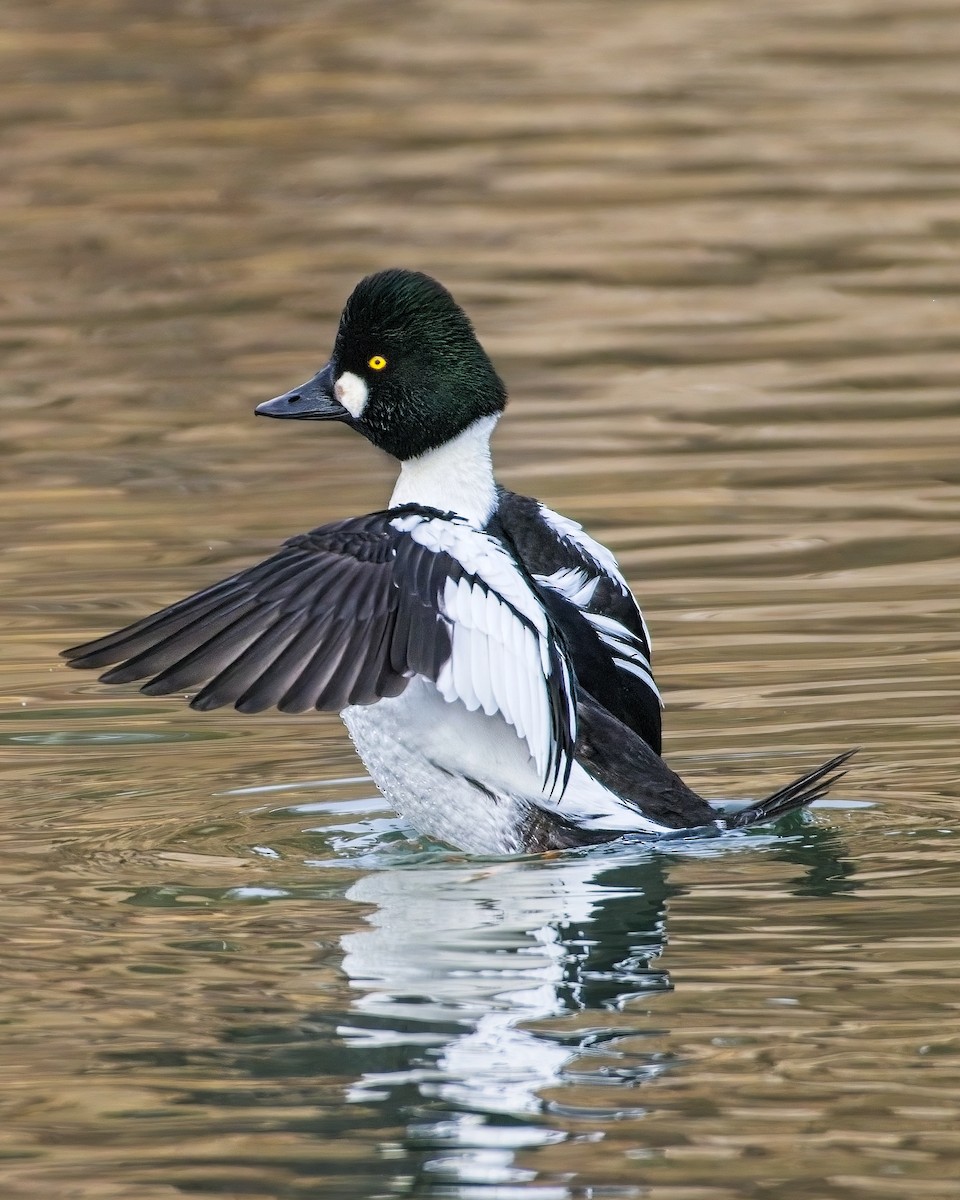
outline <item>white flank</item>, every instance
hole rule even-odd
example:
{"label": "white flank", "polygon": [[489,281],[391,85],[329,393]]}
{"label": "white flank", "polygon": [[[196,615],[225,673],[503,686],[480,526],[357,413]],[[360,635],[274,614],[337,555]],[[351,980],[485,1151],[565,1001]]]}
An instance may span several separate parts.
{"label": "white flank", "polygon": [[499,416],[495,415],[478,419],[449,442],[417,458],[402,462],[400,474],[390,501],[391,507],[412,503],[455,513],[479,528],[484,526],[496,507],[496,491],[490,454],[489,440]]}
{"label": "white flank", "polygon": [[366,383],[362,378],[351,372],[345,372],[340,375],[335,384],[334,393],[336,400],[356,419],[360,417],[366,405],[368,398],[368,388]]}
{"label": "white flank", "polygon": [[670,827],[646,817],[643,813],[608,790],[596,780],[587,774],[579,763],[574,763],[568,787],[558,808],[559,813],[585,829],[658,833],[667,832]]}

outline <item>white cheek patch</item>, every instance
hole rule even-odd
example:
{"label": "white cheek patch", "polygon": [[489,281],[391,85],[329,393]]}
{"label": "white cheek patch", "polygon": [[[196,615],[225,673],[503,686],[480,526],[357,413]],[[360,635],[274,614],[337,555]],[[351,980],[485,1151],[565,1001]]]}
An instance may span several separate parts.
{"label": "white cheek patch", "polygon": [[362,378],[351,372],[344,372],[336,381],[334,389],[335,398],[351,415],[355,419],[360,417],[366,405],[368,398],[368,388],[366,383]]}

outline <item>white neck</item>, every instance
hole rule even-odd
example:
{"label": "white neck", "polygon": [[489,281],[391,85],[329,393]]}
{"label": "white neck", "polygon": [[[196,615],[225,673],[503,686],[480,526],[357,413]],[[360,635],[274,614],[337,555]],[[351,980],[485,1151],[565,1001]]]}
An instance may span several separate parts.
{"label": "white neck", "polygon": [[418,457],[404,461],[390,501],[391,506],[414,503],[456,513],[479,527],[485,526],[496,506],[496,493],[490,453],[489,440],[499,415],[494,415],[478,419],[447,443]]}

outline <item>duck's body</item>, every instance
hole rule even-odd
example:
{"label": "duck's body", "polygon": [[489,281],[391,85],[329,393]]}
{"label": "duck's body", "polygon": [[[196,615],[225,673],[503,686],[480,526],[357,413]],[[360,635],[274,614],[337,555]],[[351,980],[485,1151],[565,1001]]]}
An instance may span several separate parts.
{"label": "duck's body", "polygon": [[65,652],[74,667],[95,667],[122,662],[102,678],[116,683],[149,678],[143,690],[156,695],[205,685],[191,703],[201,710],[232,703],[241,711],[322,709],[340,711],[360,755],[382,792],[417,830],[473,853],[505,853],[567,848],[635,833],[655,835],[678,829],[750,824],[802,805],[825,792],[837,759],[751,809],[723,819],[660,759],[660,705],[645,622],[612,554],[573,523],[536,502],[495,485],[488,443],[506,394],[464,315],[445,291],[426,276],[396,270],[364,279],[347,302],[331,363],[305,386],[260,406],[263,415],[342,420],[402,461],[400,475],[388,510],[333,524],[292,539],[271,559],[110,636]]}
{"label": "duck's body", "polygon": [[[578,527],[535,501],[494,486],[485,419],[449,445],[402,470],[387,519],[414,537],[449,546],[457,560],[483,581],[466,591],[445,582],[441,605],[453,625],[452,667],[434,680],[416,675],[399,696],[348,707],[341,714],[360,755],[381,791],[413,826],[437,839],[478,854],[559,848],[610,838],[627,830],[658,834],[670,827],[648,817],[586,771],[575,752],[576,702],[589,677],[623,723],[623,736],[660,748],[660,698],[652,676],[647,628],[611,554]],[[527,695],[526,681],[550,672],[560,729],[537,745],[547,722],[535,715],[541,698]],[[457,515],[440,514],[444,498]],[[459,496],[444,481],[459,481]]]}

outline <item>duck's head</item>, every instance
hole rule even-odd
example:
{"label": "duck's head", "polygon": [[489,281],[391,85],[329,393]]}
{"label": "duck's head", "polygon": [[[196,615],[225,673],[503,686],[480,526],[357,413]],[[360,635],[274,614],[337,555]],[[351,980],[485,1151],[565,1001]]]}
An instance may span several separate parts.
{"label": "duck's head", "polygon": [[257,414],[274,417],[340,421],[359,431],[374,444],[401,461],[417,457],[449,441],[479,418],[500,414],[506,403],[506,390],[477,339],[469,319],[445,288],[426,274],[394,268],[368,276],[357,285],[344,307],[331,359],[309,382],[256,407]]}

